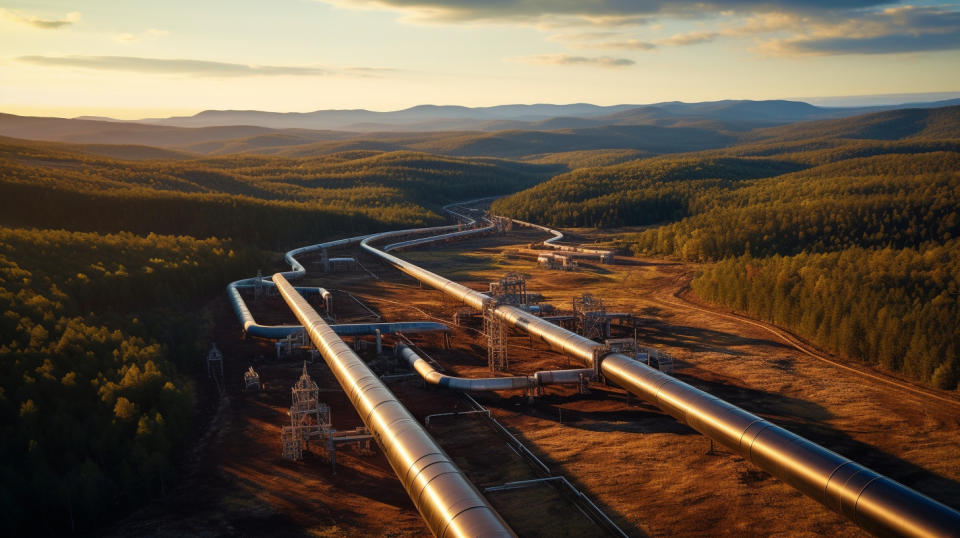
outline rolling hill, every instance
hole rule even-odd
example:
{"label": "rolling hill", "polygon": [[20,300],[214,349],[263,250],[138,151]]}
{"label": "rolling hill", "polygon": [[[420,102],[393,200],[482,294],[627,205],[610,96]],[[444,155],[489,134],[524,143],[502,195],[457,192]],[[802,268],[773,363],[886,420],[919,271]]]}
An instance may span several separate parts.
{"label": "rolling hill", "polygon": [[755,131],[748,137],[763,141],[700,152],[659,156],[612,165],[575,170],[493,203],[495,213],[556,226],[643,226],[642,231],[621,235],[618,245],[639,254],[667,256],[705,263],[691,285],[700,297],[784,326],[825,348],[944,389],[956,389],[960,380],[960,328],[956,323],[960,312],[956,298],[960,279],[960,107],[887,111],[845,119],[811,122]]}

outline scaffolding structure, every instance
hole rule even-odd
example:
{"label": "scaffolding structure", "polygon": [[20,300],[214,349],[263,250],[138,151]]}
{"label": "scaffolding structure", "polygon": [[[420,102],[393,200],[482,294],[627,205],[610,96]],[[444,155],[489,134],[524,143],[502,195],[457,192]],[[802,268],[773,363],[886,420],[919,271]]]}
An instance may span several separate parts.
{"label": "scaffolding structure", "polygon": [[245,373],[244,371],[242,391],[247,392],[259,392],[262,387],[259,374],[254,369],[251,365]]}
{"label": "scaffolding structure", "polygon": [[508,366],[507,339],[507,327],[494,312],[498,303],[494,300],[484,302],[483,309],[483,332],[486,338],[486,344],[488,352],[488,367],[491,373],[506,370]]}
{"label": "scaffolding structure", "polygon": [[457,327],[461,327],[465,325],[470,320],[475,319],[477,315],[475,310],[469,307],[461,307],[454,312],[453,317],[453,322]]}
{"label": "scaffolding structure", "polygon": [[644,363],[659,370],[664,373],[671,374],[674,370],[674,358],[663,350],[652,348],[638,348],[636,355],[636,360]]}
{"label": "scaffolding structure", "polygon": [[595,297],[590,294],[584,294],[580,297],[573,298],[573,310],[577,325],[577,331],[583,336],[590,339],[602,339],[609,336],[610,321],[606,316],[606,310],[601,299]]}
{"label": "scaffolding structure", "polygon": [[291,426],[295,428],[297,436],[307,445],[311,437],[324,437],[324,429],[329,429],[331,424],[329,407],[319,401],[319,388],[308,373],[306,360],[304,361],[302,375],[291,389],[291,402],[290,412]]}
{"label": "scaffolding structure", "polygon": [[621,338],[611,339],[609,338],[605,340],[605,344],[610,352],[624,354],[630,356],[635,356],[639,349],[636,338],[631,337],[629,338]]}
{"label": "scaffolding structure", "polygon": [[497,234],[502,234],[513,229],[513,221],[508,218],[500,216],[491,216],[490,219],[492,223]]}
{"label": "scaffolding structure", "polygon": [[528,298],[526,286],[526,275],[518,273],[507,273],[504,277],[495,282],[491,282],[489,286],[489,292],[490,296],[496,299],[498,304],[521,305],[528,305]]}
{"label": "scaffolding structure", "polygon": [[319,388],[308,373],[306,361],[304,363],[302,375],[291,389],[290,425],[282,425],[281,432],[282,455],[286,458],[296,461],[302,460],[304,449],[308,447],[310,440],[321,440],[320,446],[325,449],[334,475],[336,471],[336,444],[348,444],[359,450],[363,454],[372,454],[371,435],[364,425],[351,430],[337,432],[333,427],[329,406],[319,401]]}
{"label": "scaffolding structure", "polygon": [[282,453],[283,457],[294,461],[298,461],[302,459],[303,443],[296,434],[296,428],[290,425],[283,425],[281,428],[281,437]]}
{"label": "scaffolding structure", "polygon": [[225,393],[223,366],[223,355],[213,342],[206,358],[207,373],[208,377],[212,379],[220,395]]}
{"label": "scaffolding structure", "polygon": [[276,349],[276,356],[278,360],[292,356],[298,351],[311,348],[304,331],[300,330],[289,334],[285,337],[276,341],[274,345]]}

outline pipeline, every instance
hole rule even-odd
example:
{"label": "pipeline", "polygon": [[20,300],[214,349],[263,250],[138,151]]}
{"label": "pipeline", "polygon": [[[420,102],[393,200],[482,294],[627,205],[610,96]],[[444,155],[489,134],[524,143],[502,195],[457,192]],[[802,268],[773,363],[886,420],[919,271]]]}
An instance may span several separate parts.
{"label": "pipeline", "polygon": [[726,447],[870,532],[880,535],[901,536],[960,536],[960,513],[895,481],[733,405],[621,354],[606,353],[598,343],[509,305],[493,305],[489,297],[387,253],[393,245],[378,249],[369,243],[411,232],[407,231],[378,233],[361,241],[361,247],[391,264],[403,272],[478,310],[489,304],[495,315],[504,321],[537,337],[554,349],[579,360],[629,392],[655,405],[666,413]]}
{"label": "pipeline", "polygon": [[515,536],[509,527],[428,433],[350,348],[339,338],[322,318],[279,272],[273,278],[281,295],[304,327],[365,424],[381,447],[388,461],[432,533],[437,537],[472,536]]}
{"label": "pipeline", "polygon": [[529,390],[552,384],[581,384],[584,374],[588,378],[593,375],[593,370],[587,369],[540,371],[530,376],[499,377],[483,378],[465,378],[446,375],[438,371],[427,361],[422,358],[412,349],[406,345],[398,343],[395,351],[428,383],[453,390],[464,392],[476,392],[510,390]]}
{"label": "pipeline", "polygon": [[[228,295],[235,313],[243,328],[244,333],[252,336],[271,339],[277,339],[284,338],[293,332],[300,331],[302,327],[293,325],[265,326],[257,324],[238,289],[259,286],[272,287],[276,284],[268,277],[258,278],[254,277],[231,282],[227,287]],[[357,243],[371,236],[365,235],[300,247],[289,251],[285,254],[285,259],[291,267],[290,271],[280,273],[284,278],[290,280],[300,278],[306,274],[306,269],[296,258],[296,256],[325,249],[351,245]],[[323,288],[296,288],[299,293],[316,293],[320,294],[325,303],[328,313],[332,311],[332,294]]]}
{"label": "pipeline", "polygon": [[579,246],[560,245],[555,243],[564,238],[563,233],[557,230],[549,228],[545,226],[510,218],[511,221],[520,225],[537,229],[552,235],[552,237],[542,242],[544,246],[565,252],[579,253],[590,256],[598,256],[601,262],[605,260],[612,260],[614,254],[613,251],[587,248]]}

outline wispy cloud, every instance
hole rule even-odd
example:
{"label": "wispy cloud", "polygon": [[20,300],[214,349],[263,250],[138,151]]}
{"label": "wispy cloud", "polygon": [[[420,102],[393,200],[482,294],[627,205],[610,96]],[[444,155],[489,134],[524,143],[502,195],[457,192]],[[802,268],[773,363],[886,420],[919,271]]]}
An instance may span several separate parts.
{"label": "wispy cloud", "polygon": [[540,21],[558,17],[579,18],[585,23],[612,26],[643,23],[652,18],[681,16],[689,19],[715,15],[726,12],[745,14],[761,12],[824,12],[890,5],[892,0],[727,0],[701,1],[651,0],[504,0],[490,1],[464,0],[319,0],[326,3],[348,9],[379,9],[400,12],[410,20],[452,22],[476,21],[520,22]]}
{"label": "wispy cloud", "polygon": [[149,74],[186,75],[210,77],[288,76],[320,76],[337,75],[360,76],[365,77],[381,75],[397,71],[392,69],[365,67],[332,68],[313,66],[294,66],[256,65],[188,59],[169,59],[116,56],[84,56],[80,55],[60,56],[42,56],[32,55],[17,57],[18,61],[46,67],[66,67],[108,71],[123,71]]}
{"label": "wispy cloud", "polygon": [[556,34],[552,35],[547,38],[548,41],[566,42],[571,41],[590,41],[602,39],[607,39],[617,37],[621,35],[620,33],[612,31],[591,31],[589,32],[577,32]]}
{"label": "wispy cloud", "polygon": [[9,21],[29,25],[41,29],[53,30],[74,24],[80,21],[82,17],[80,12],[74,12],[68,13],[63,19],[46,19],[31,15],[23,14],[0,8],[0,17]]}
{"label": "wispy cloud", "polygon": [[644,51],[656,49],[658,47],[655,43],[634,39],[626,39],[619,41],[610,41],[591,44],[587,45],[583,44],[575,45],[575,48],[591,48],[604,49],[627,50]]}
{"label": "wispy cloud", "polygon": [[[387,10],[399,13],[404,21],[451,24],[490,23],[532,26],[542,31],[560,32],[546,39],[563,43],[573,49],[651,50],[662,47],[687,46],[727,39],[753,38],[760,43],[753,51],[769,54],[793,55],[810,54],[877,54],[960,49],[960,11],[955,4],[902,5],[899,0],[708,0],[704,1],[650,0],[497,0],[493,1],[463,0],[316,0],[347,9]],[[641,26],[650,31],[662,20],[710,21],[711,29],[656,38],[640,31]]]}
{"label": "wispy cloud", "polygon": [[960,49],[960,32],[950,34],[892,34],[873,37],[853,38],[834,37],[830,38],[803,38],[784,40],[772,40],[763,44],[758,51],[781,55],[808,55],[885,54],[950,50]]}
{"label": "wispy cloud", "polygon": [[756,50],[763,53],[784,55],[892,54],[960,49],[960,12],[933,7],[901,6],[858,17],[837,21],[811,21],[791,37],[770,39],[762,43]]}
{"label": "wispy cloud", "polygon": [[130,33],[126,32],[117,34],[113,38],[119,42],[135,42],[159,38],[169,35],[169,31],[152,28],[143,32],[135,33]]}
{"label": "wispy cloud", "polygon": [[664,45],[677,46],[682,46],[693,45],[713,41],[722,34],[718,33],[720,32],[711,31],[707,32],[693,32],[682,34],[678,34],[665,39],[659,40],[657,43]]}
{"label": "wispy cloud", "polygon": [[512,60],[523,63],[551,65],[579,66],[590,66],[610,68],[618,68],[627,67],[635,64],[635,61],[625,58],[616,58],[607,56],[593,57],[579,56],[564,54],[543,54],[539,55],[513,58]]}

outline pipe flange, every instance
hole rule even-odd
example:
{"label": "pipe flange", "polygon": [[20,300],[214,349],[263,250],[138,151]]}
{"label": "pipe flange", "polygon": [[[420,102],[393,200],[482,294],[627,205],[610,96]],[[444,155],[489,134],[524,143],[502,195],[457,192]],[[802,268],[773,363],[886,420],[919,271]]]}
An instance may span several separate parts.
{"label": "pipe flange", "polygon": [[608,345],[596,345],[592,351],[592,365],[594,372],[594,377],[596,381],[603,381],[603,378],[601,370],[601,365],[604,358],[612,353]]}

